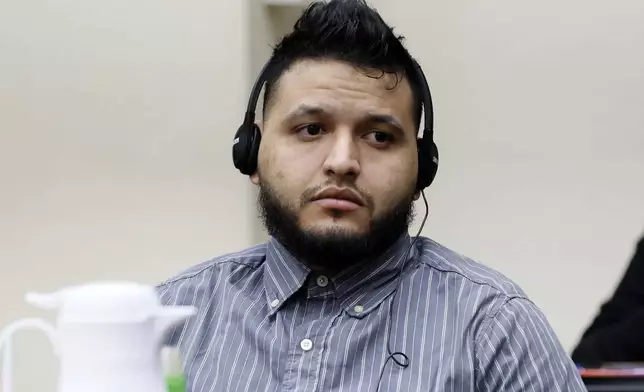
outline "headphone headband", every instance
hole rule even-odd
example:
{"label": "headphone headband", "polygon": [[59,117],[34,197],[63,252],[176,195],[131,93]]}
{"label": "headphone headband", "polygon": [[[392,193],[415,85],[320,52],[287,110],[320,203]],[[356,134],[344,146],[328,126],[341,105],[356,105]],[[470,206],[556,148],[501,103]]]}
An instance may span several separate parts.
{"label": "headphone headband", "polygon": [[250,96],[245,115],[245,121],[249,119],[254,123],[255,117],[255,112],[261,91],[267,79],[268,75],[268,71],[271,65],[271,61],[268,61],[262,68],[252,88]]}
{"label": "headphone headband", "polygon": [[[416,74],[417,79],[420,84],[420,90],[421,98],[423,106],[424,125],[423,134],[423,139],[427,136],[433,140],[433,128],[434,124],[433,111],[433,104],[431,94],[427,80],[423,71],[419,64],[414,60],[413,61],[414,67]],[[429,135],[424,132],[430,132]]]}

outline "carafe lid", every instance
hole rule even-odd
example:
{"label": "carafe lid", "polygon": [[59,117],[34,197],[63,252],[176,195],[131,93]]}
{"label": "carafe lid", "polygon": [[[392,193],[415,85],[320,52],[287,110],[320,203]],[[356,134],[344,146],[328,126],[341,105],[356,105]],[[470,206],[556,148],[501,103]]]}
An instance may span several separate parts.
{"label": "carafe lid", "polygon": [[58,322],[105,323],[126,323],[141,322],[159,315],[162,307],[154,287],[130,282],[106,281],[73,286],[48,294],[31,293],[27,294],[27,301],[36,306],[49,309],[58,309]]}

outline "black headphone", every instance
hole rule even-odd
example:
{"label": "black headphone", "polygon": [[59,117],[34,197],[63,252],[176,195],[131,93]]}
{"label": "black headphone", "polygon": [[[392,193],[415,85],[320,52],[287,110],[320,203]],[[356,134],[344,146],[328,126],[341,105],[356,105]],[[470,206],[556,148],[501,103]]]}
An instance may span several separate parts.
{"label": "black headphone", "polygon": [[[267,79],[270,61],[262,69],[252,90],[242,125],[238,129],[234,137],[232,151],[234,165],[243,175],[250,175],[255,173],[257,169],[258,154],[261,137],[261,132],[255,121],[255,111],[259,98],[260,93]],[[418,165],[417,190],[422,191],[432,183],[437,173],[439,160],[438,149],[433,139],[433,106],[429,87],[425,76],[419,64],[414,61],[414,67],[420,90],[424,113],[424,124],[423,137],[417,139],[418,149]]]}

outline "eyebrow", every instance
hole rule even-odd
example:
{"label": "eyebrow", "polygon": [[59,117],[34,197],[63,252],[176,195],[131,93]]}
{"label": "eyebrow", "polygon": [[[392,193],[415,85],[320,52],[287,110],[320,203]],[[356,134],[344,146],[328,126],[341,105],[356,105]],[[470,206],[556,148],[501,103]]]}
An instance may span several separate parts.
{"label": "eyebrow", "polygon": [[285,116],[286,121],[292,120],[298,117],[306,116],[321,115],[327,113],[324,109],[318,106],[314,106],[306,104],[301,104]]}
{"label": "eyebrow", "polygon": [[[285,121],[290,121],[296,118],[304,116],[318,116],[328,114],[328,111],[321,107],[307,104],[301,104],[285,116]],[[396,129],[397,131],[404,132],[404,129],[402,125],[394,116],[386,114],[368,113],[363,117],[363,121],[374,123],[386,124]]]}
{"label": "eyebrow", "polygon": [[382,114],[376,114],[370,113],[365,117],[371,122],[385,124],[389,125],[399,131],[404,133],[404,129],[402,125],[394,116]]}

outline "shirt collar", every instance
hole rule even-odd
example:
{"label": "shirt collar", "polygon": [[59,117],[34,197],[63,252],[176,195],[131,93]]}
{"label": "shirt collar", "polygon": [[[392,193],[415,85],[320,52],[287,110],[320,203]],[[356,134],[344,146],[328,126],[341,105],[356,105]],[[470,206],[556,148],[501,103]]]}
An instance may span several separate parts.
{"label": "shirt collar", "polygon": [[[416,258],[416,247],[410,247],[413,241],[406,232],[381,256],[371,261],[352,266],[334,276],[328,276],[329,286],[322,290],[314,287],[319,276],[312,276],[308,281],[309,287],[308,296],[315,295],[316,289],[325,296],[331,296],[340,302],[341,306],[350,316],[360,318],[365,316],[378,307],[396,288],[400,273],[408,270],[412,263],[407,262]],[[307,283],[311,270],[288,252],[280,242],[272,237],[268,242],[266,258],[266,268],[264,276],[264,283],[266,291],[266,299],[272,314],[277,311],[286,300]]]}
{"label": "shirt collar", "polygon": [[311,270],[289,253],[280,242],[272,237],[268,242],[265,265],[264,282],[267,297],[267,301],[271,310],[271,314],[277,311],[285,301],[295,293],[304,283]]}

